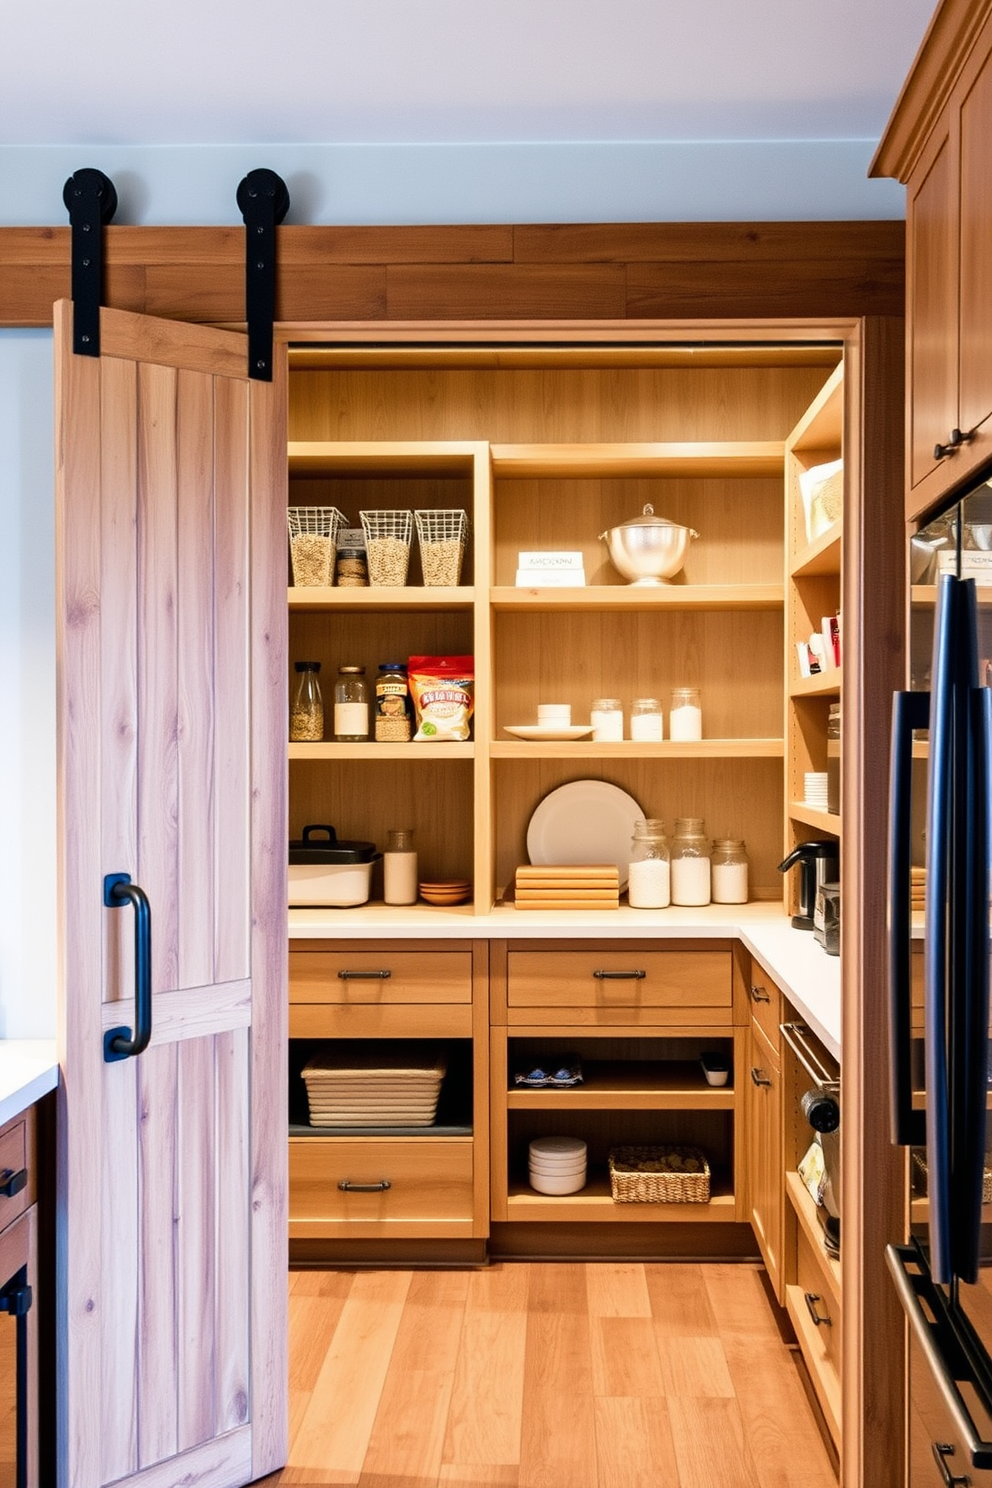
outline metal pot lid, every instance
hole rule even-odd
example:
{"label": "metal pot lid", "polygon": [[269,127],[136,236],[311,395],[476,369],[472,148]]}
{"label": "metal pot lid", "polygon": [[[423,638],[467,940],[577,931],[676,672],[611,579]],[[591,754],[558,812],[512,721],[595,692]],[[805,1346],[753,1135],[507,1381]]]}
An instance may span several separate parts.
{"label": "metal pot lid", "polygon": [[[378,856],[375,842],[339,840],[334,827],[326,824],[312,824],[304,827],[302,839],[291,840],[289,846],[289,862],[295,864],[342,864],[371,862]],[[326,837],[316,837],[312,834],[326,834]]]}
{"label": "metal pot lid", "polygon": [[684,528],[684,524],[676,523],[664,518],[655,515],[652,503],[646,503],[641,514],[626,521],[611,530],[615,531],[624,528],[658,527],[675,528],[688,531],[692,537],[699,537],[693,528]]}

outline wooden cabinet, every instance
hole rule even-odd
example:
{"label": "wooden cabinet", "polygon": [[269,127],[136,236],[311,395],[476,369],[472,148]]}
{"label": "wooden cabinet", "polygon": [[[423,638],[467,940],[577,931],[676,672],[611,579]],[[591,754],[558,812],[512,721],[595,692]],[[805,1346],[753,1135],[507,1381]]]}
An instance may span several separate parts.
{"label": "wooden cabinet", "polygon": [[38,1374],[38,1185],[35,1111],[33,1107],[0,1128],[0,1483],[39,1488],[38,1435],[39,1383]]}
{"label": "wooden cabinet", "polygon": [[[290,954],[290,1041],[289,1230],[291,1243],[331,1241],[345,1244],[371,1240],[478,1240],[488,1234],[488,947],[485,942],[443,943],[394,941],[370,951],[368,942],[294,942]],[[368,1051],[378,1043],[392,1050],[443,1050],[447,1066],[434,1123],[429,1127],[324,1127],[311,1125],[301,1070],[312,1054],[327,1047]]]}
{"label": "wooden cabinet", "polygon": [[939,10],[875,158],[873,174],[895,176],[907,185],[907,499],[910,518],[919,515],[978,471],[992,457],[992,273],[987,248],[992,228],[992,155],[987,148],[992,122],[992,19],[983,19],[984,7],[944,4]]}

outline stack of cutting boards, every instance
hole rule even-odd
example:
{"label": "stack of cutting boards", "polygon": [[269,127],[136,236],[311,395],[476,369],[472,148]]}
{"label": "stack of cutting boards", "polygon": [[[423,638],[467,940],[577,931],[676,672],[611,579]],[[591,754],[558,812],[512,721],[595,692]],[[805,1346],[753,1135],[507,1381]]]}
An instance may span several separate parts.
{"label": "stack of cutting boards", "polygon": [[517,910],[606,910],[619,908],[619,870],[616,864],[595,865],[529,865],[517,867],[515,878],[514,897]]}
{"label": "stack of cutting boards", "polygon": [[365,1053],[343,1053],[338,1046],[331,1045],[312,1056],[301,1071],[306,1085],[311,1125],[324,1127],[427,1126],[434,1124],[441,1085],[447,1065],[443,1054],[434,1049],[423,1055],[408,1047],[395,1051],[388,1049]]}
{"label": "stack of cutting boards", "polygon": [[923,911],[925,907],[926,867],[911,867],[911,911]]}

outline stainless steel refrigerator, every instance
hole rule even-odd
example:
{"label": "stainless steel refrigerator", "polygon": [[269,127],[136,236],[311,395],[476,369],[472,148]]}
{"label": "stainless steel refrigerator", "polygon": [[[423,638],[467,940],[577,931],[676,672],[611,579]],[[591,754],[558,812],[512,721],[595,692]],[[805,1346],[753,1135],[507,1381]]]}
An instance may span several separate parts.
{"label": "stainless steel refrigerator", "polygon": [[888,1264],[909,1323],[909,1481],[913,1488],[935,1485],[992,1485],[992,1159],[989,1154],[990,1049],[989,1016],[992,742],[992,486],[982,484],[916,533],[910,542],[910,689],[894,696],[890,838],[890,924],[891,1111],[894,1141],[910,1150],[910,1218],[908,1243],[888,1248]]}

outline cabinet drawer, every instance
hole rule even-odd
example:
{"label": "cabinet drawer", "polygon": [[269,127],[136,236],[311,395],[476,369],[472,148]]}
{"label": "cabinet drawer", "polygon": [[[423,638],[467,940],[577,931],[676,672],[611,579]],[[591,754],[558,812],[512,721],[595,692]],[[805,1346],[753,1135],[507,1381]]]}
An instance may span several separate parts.
{"label": "cabinet drawer", "polygon": [[749,998],[753,1022],[759,1027],[777,1055],[781,1058],[781,1038],[780,1025],[783,1019],[782,996],[779,988],[757,965],[753,965],[749,989]]}
{"label": "cabinet drawer", "polygon": [[[841,1316],[840,1301],[825,1268],[804,1232],[800,1229],[797,1236],[797,1284],[787,1287],[787,1307],[829,1427],[835,1439],[839,1443],[841,1406]],[[814,1315],[822,1320],[818,1325],[814,1320]]]}
{"label": "cabinet drawer", "polygon": [[555,951],[510,951],[508,955],[508,1005],[510,1009],[649,1009],[678,1015],[658,1021],[683,1022],[699,1021],[698,1010],[718,1009],[726,1022],[732,1005],[732,964],[730,951],[646,951],[608,948]]}
{"label": "cabinet drawer", "polygon": [[[34,1175],[31,1170],[31,1158],[28,1128],[25,1120],[17,1119],[0,1132],[0,1231],[27,1209],[34,1200]],[[8,1195],[1,1192],[5,1185],[10,1185],[15,1191]]]}
{"label": "cabinet drawer", "polygon": [[472,999],[472,951],[394,951],[386,947],[380,950],[360,951],[289,951],[290,1003],[359,1005],[380,1004],[470,1003]]}
{"label": "cabinet drawer", "polygon": [[[289,1144],[290,1238],[313,1237],[344,1232],[372,1236],[469,1232],[473,1216],[473,1146],[471,1138],[398,1139],[365,1137],[360,1139],[291,1138]],[[374,1191],[341,1190],[340,1183],[368,1186]]]}

